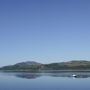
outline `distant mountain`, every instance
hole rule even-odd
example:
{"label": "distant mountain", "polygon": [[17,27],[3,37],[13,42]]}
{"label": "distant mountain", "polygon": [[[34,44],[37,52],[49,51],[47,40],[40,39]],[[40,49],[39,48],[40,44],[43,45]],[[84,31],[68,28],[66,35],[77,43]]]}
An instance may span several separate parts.
{"label": "distant mountain", "polygon": [[51,64],[56,64],[61,66],[65,65],[70,66],[80,66],[84,65],[82,66],[89,65],[90,65],[90,61],[86,61],[83,60],[79,61],[71,61],[58,63],[53,63]]}
{"label": "distant mountain", "polygon": [[34,61],[25,61],[27,62],[23,62],[15,64],[15,66],[23,66],[36,65],[40,65],[42,64]]}
{"label": "distant mountain", "polygon": [[5,70],[18,71],[25,71],[38,70],[90,70],[90,61],[84,61],[86,60],[80,61],[82,60],[78,61],[74,60],[76,61],[63,62],[57,63],[43,64],[37,62],[31,61],[23,62],[15,64],[16,65],[6,66],[2,67],[1,70]]}
{"label": "distant mountain", "polygon": [[42,64],[37,62],[31,61],[25,61],[27,62],[22,62],[12,65],[2,67],[1,70],[18,70],[16,71],[20,70],[19,71],[32,70],[38,70],[41,66]]}

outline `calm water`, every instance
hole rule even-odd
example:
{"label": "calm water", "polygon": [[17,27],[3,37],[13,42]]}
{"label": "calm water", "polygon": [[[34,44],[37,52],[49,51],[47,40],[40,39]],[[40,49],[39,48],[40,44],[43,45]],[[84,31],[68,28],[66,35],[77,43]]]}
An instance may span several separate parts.
{"label": "calm water", "polygon": [[[31,73],[19,72],[21,73],[17,72],[0,72],[0,90],[90,90],[90,72],[67,72],[53,71],[55,72],[51,71],[53,72],[49,72],[35,73]],[[77,76],[76,78],[72,77],[72,74],[76,74]]]}

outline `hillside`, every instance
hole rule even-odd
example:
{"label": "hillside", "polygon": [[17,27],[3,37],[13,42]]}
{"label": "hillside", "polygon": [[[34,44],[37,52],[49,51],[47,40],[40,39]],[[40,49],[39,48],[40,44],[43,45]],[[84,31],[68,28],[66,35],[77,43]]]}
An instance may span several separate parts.
{"label": "hillside", "polygon": [[25,61],[27,62],[23,62],[15,64],[17,66],[23,66],[36,65],[41,65],[41,64],[34,61]]}
{"label": "hillside", "polygon": [[26,61],[28,62],[23,62],[15,64],[16,65],[5,66],[0,69],[3,70],[10,70],[23,71],[39,70],[90,70],[90,61],[76,61],[62,62],[58,63],[44,64],[39,63],[32,61]]}

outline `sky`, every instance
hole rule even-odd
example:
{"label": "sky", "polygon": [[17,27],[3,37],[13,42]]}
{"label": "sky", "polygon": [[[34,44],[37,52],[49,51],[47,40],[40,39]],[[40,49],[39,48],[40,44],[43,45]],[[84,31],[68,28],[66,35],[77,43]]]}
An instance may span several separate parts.
{"label": "sky", "polygon": [[0,66],[15,64],[16,63],[26,61],[34,61],[42,63],[61,62],[65,61],[76,60],[90,60],[90,0],[0,0]]}

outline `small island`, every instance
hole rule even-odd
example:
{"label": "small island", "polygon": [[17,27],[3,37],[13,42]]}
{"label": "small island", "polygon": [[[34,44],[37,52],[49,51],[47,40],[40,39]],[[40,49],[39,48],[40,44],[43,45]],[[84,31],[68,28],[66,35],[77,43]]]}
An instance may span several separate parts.
{"label": "small island", "polygon": [[75,61],[61,62],[57,63],[43,64],[37,62],[31,61],[26,61],[28,62],[23,62],[12,65],[4,66],[0,68],[0,70],[7,71],[20,71],[18,72],[23,71],[40,71],[44,70],[49,71],[47,70],[51,71],[49,70],[54,70],[69,71],[90,71],[90,61]]}

